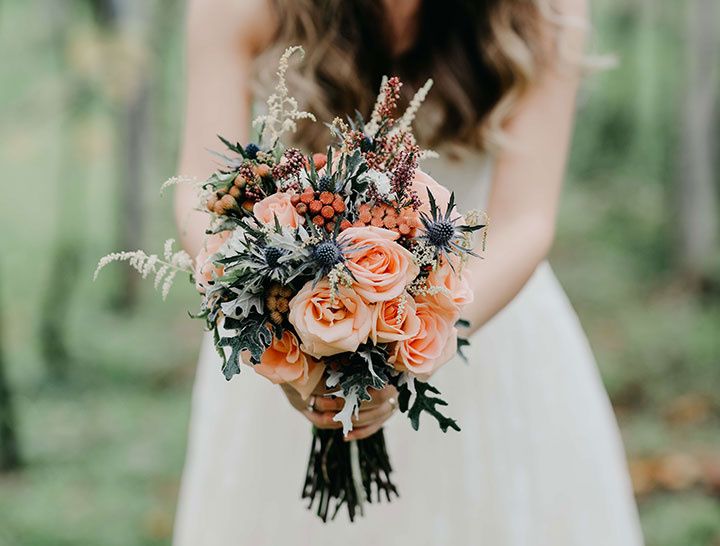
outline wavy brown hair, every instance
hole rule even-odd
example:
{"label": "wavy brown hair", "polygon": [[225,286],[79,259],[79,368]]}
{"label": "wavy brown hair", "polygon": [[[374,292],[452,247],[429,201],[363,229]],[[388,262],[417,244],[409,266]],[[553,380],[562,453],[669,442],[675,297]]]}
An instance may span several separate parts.
{"label": "wavy brown hair", "polygon": [[[370,112],[383,75],[399,75],[404,82],[403,92],[408,97],[431,76],[435,83],[416,125],[422,144],[430,146],[448,142],[484,149],[497,140],[502,124],[512,112],[512,107],[547,65],[554,37],[547,32],[555,29],[541,0],[421,0],[416,40],[409,49],[394,57],[391,53],[391,34],[383,0],[273,0],[278,17],[278,27],[271,55],[290,44],[305,46],[306,61],[288,75],[291,90],[306,109],[315,113],[320,121],[329,121],[336,116],[352,115],[357,108],[366,117]],[[328,142],[328,132],[322,123],[302,125],[298,141],[307,148],[320,149]],[[275,66],[265,56],[259,66]]]}

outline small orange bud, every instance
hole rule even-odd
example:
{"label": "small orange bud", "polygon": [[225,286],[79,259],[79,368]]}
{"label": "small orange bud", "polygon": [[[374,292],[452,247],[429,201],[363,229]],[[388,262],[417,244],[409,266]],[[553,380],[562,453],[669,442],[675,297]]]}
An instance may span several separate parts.
{"label": "small orange bud", "polygon": [[387,215],[383,220],[384,227],[388,229],[392,229],[396,227],[397,225],[397,219],[395,216]]}
{"label": "small orange bud", "polygon": [[239,188],[244,188],[246,184],[246,181],[242,174],[238,174],[235,178],[234,181],[234,185]]}
{"label": "small orange bud", "polygon": [[336,197],[332,204],[332,206],[336,213],[341,213],[345,211],[346,209],[345,203],[343,201],[340,197]]}
{"label": "small orange bud", "polygon": [[213,211],[215,214],[222,215],[226,213],[226,210],[224,205],[221,200],[218,200],[215,204],[213,208]]}
{"label": "small orange bud", "polygon": [[227,194],[222,197],[220,201],[222,202],[225,209],[227,210],[231,210],[237,207],[237,202],[235,198],[231,195]]}
{"label": "small orange bud", "polygon": [[323,226],[325,222],[324,218],[320,215],[316,215],[318,216],[314,216],[312,220],[313,224],[317,225],[318,226]]}
{"label": "small orange bud", "polygon": [[293,194],[290,199],[292,205],[295,206],[300,202],[300,196],[296,194]]}
{"label": "small orange bud", "polygon": [[281,313],[287,313],[289,309],[289,304],[288,299],[283,297],[278,297],[276,303],[276,310]]}
{"label": "small orange bud", "polygon": [[383,227],[383,222],[382,218],[374,217],[373,217],[370,223],[372,226],[377,227]]}
{"label": "small orange bud", "polygon": [[241,193],[241,191],[238,187],[234,186],[232,186],[229,191],[229,195],[233,196],[236,200],[240,197]]}
{"label": "small orange bud", "polygon": [[308,209],[307,205],[305,203],[301,202],[296,205],[296,210],[299,215],[303,216],[307,213]]}
{"label": "small orange bud", "polygon": [[260,177],[266,177],[270,176],[271,172],[271,168],[266,164],[262,163],[257,165],[254,170],[255,174]]}
{"label": "small orange bud", "polygon": [[358,219],[363,225],[371,222],[372,218],[371,214],[368,212],[361,212]]}
{"label": "small orange bud", "polygon": [[314,199],[314,192],[311,190],[310,192],[306,191],[303,192],[300,197],[300,201],[306,204],[307,204],[311,203]]}
{"label": "small orange bud", "polygon": [[401,223],[398,227],[398,229],[401,235],[408,235],[410,232],[410,227],[405,223]]}
{"label": "small orange bud", "polygon": [[320,169],[324,167],[327,163],[327,157],[325,154],[321,153],[316,153],[312,155],[312,157],[313,163],[316,169]]}
{"label": "small orange bud", "polygon": [[328,205],[322,207],[321,212],[322,216],[327,219],[332,219],[335,215],[335,211],[333,207]]}
{"label": "small orange bud", "polygon": [[350,228],[348,227],[352,227],[352,223],[349,220],[345,219],[341,221],[340,228],[341,231]]}
{"label": "small orange bud", "polygon": [[206,205],[208,210],[212,212],[218,200],[217,196],[213,194],[208,199]]}
{"label": "small orange bud", "polygon": [[326,228],[327,232],[331,233],[334,231],[335,227],[335,223],[334,222],[330,222],[325,225],[325,230]]}
{"label": "small orange bud", "polygon": [[321,192],[319,199],[325,205],[329,205],[334,201],[335,197],[334,193],[327,191],[323,191],[325,192]]}
{"label": "small orange bud", "polygon": [[242,208],[249,212],[253,212],[254,202],[250,200],[245,200],[242,204]]}
{"label": "small orange bud", "polygon": [[319,214],[323,207],[323,205],[320,200],[315,200],[309,203],[309,209],[312,214]]}

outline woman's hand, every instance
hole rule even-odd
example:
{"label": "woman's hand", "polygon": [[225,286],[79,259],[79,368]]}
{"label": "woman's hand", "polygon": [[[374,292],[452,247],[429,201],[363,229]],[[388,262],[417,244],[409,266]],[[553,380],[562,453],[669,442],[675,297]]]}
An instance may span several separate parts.
{"label": "woman's hand", "polygon": [[[372,399],[361,403],[358,417],[353,417],[353,430],[345,437],[345,441],[365,439],[379,430],[394,412],[397,406],[397,389],[393,386],[387,386],[380,390],[370,389]],[[291,405],[302,414],[319,429],[341,429],[343,424],[332,420],[342,408],[345,402],[342,398],[329,395],[330,391],[321,384],[316,389],[308,400],[304,401],[296,390],[286,384],[281,385]]]}

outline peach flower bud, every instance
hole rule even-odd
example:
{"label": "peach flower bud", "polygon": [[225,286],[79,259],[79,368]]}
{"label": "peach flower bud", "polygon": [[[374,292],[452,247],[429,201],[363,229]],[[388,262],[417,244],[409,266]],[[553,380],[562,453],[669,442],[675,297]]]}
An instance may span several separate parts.
{"label": "peach flower bud", "polygon": [[299,341],[295,335],[286,330],[280,339],[274,337],[271,345],[263,354],[259,363],[253,366],[254,371],[265,377],[275,384],[288,383],[300,393],[303,399],[307,399],[319,382],[325,369],[325,365],[303,353],[300,349]]}
{"label": "peach flower bud", "polygon": [[430,213],[430,208],[427,190],[431,192],[437,204],[444,210],[450,199],[450,191],[436,181],[426,173],[420,169],[416,169],[412,182],[412,188],[417,194],[421,202],[420,212]]}
{"label": "peach flower bud", "polygon": [[253,208],[253,212],[256,218],[265,225],[274,225],[276,216],[281,226],[296,228],[303,222],[303,218],[298,214],[291,202],[291,197],[289,193],[279,192],[269,196],[254,204]]}
{"label": "peach flower bud", "polygon": [[468,282],[466,269],[461,271],[459,260],[454,260],[452,268],[447,260],[443,260],[442,264],[437,268],[432,270],[428,276],[427,284],[434,293],[417,297],[419,301],[427,302],[437,313],[443,314],[454,323],[459,318],[461,310],[473,301],[474,295]]}
{"label": "peach flower bud", "polygon": [[395,241],[399,238],[399,233],[382,228],[369,226],[349,228],[342,233],[342,239],[352,241],[352,246],[347,254],[348,258],[346,264],[354,277],[353,288],[369,303],[391,300],[404,292],[406,286],[417,277],[419,270],[410,252]]}
{"label": "peach flower bud", "polygon": [[215,266],[212,259],[226,240],[230,237],[232,231],[224,231],[208,236],[203,247],[198,254],[195,260],[196,271],[195,272],[196,288],[200,293],[204,293],[210,286],[210,284],[215,278],[220,277],[224,274],[224,268],[221,266]]}
{"label": "peach flower bud", "polygon": [[324,278],[314,286],[312,282],[308,282],[289,303],[290,311],[288,317],[302,343],[301,349],[314,357],[319,358],[345,352],[356,351],[359,345],[367,341],[372,324],[372,310],[353,289],[339,286],[336,295],[332,297],[328,280]]}
{"label": "peach flower bud", "polygon": [[457,331],[453,322],[449,321],[445,316],[437,314],[427,303],[418,302],[416,306],[416,315],[421,323],[416,335],[404,341],[400,341],[396,344],[389,360],[399,371],[408,371],[425,380],[454,356],[457,350]]}
{"label": "peach flower bud", "polygon": [[415,301],[409,294],[405,293],[398,298],[376,304],[373,310],[373,319],[370,337],[375,344],[382,343],[389,343],[408,339],[417,335],[420,327],[420,321],[416,315],[416,306]]}

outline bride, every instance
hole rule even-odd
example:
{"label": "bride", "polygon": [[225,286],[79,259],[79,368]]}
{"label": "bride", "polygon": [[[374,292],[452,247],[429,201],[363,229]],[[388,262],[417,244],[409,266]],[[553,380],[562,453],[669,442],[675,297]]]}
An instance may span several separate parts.
{"label": "bride", "polygon": [[[324,122],[359,105],[367,115],[383,74],[397,74],[412,88],[431,76],[436,83],[418,120],[418,133],[442,158],[423,165],[433,177],[457,193],[462,208],[487,209],[492,222],[486,259],[471,262],[475,300],[465,313],[473,326],[468,366],[458,362],[442,368],[432,380],[447,397],[463,431],[444,435],[427,420],[416,434],[404,419],[394,419],[394,391],[380,391],[362,410],[352,437],[365,438],[384,426],[401,498],[390,504],[370,505],[365,517],[351,525],[343,515],[325,525],[298,500],[310,443],[309,426],[330,427],[338,402],[317,396],[312,407],[250,372],[226,383],[209,338],[202,347],[194,391],[189,444],[175,528],[175,546],[345,545],[639,546],[642,540],[617,426],[582,327],[545,258],[553,241],[555,218],[572,129],[586,6],[582,0],[489,0],[190,0],[188,15],[188,80],[186,121],[180,172],[204,178],[215,167],[208,149],[217,149],[216,134],[247,143],[259,65],[272,66],[287,44],[303,44],[308,55],[290,89]],[[177,219],[186,249],[194,256],[201,249],[206,216],[192,211],[194,194],[182,188],[177,194]],[[324,148],[328,135],[322,123],[301,128],[298,144],[313,152]],[[273,61],[256,63],[264,54]]]}

